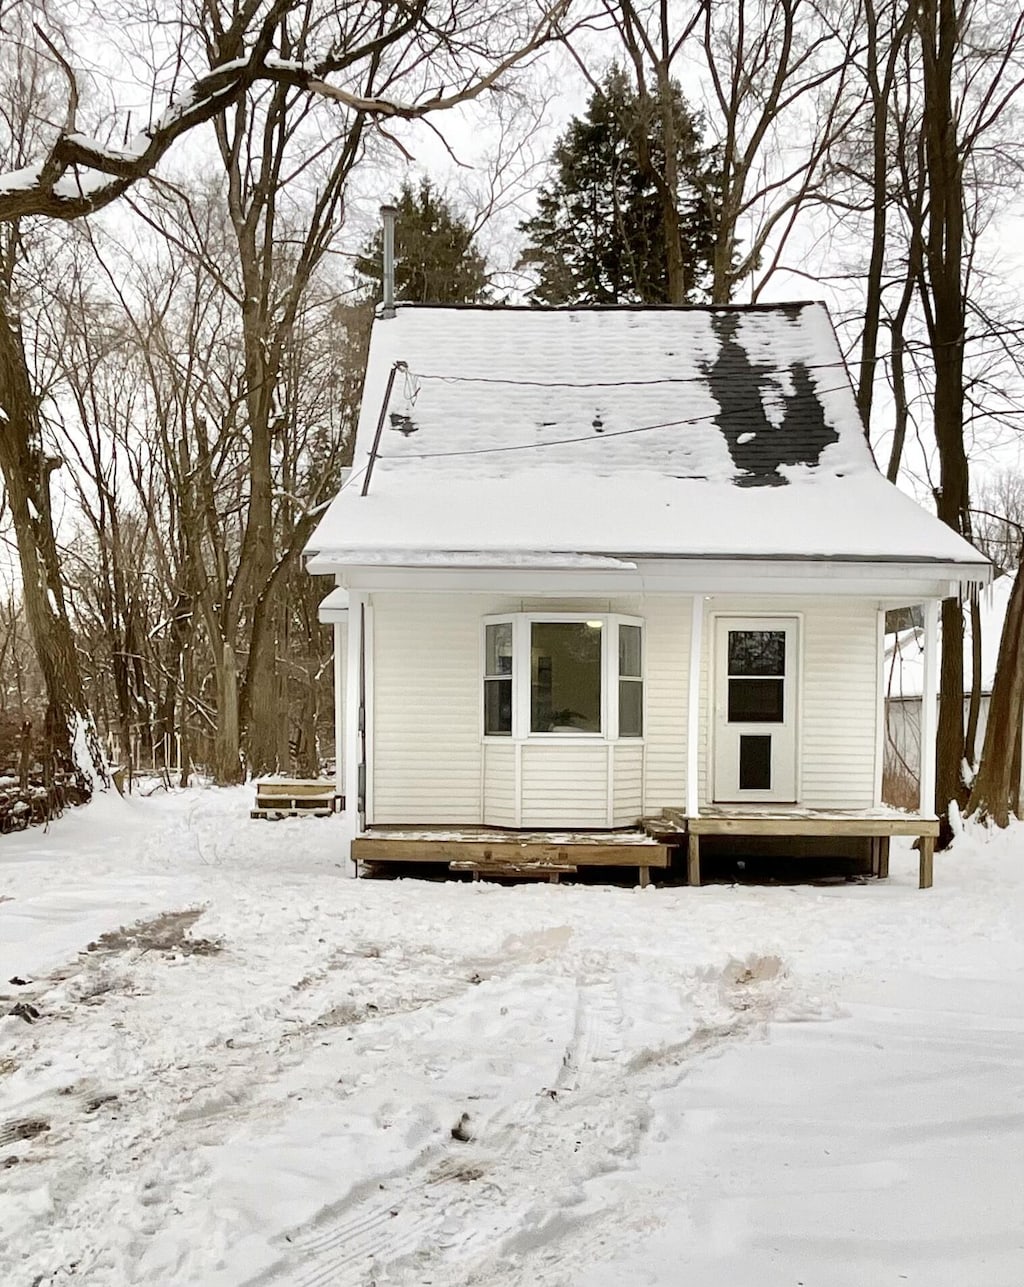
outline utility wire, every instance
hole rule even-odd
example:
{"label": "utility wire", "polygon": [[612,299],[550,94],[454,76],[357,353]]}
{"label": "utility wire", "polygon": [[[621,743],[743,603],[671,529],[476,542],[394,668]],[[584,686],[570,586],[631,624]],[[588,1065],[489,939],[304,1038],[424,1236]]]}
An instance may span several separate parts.
{"label": "utility wire", "polygon": [[[708,374],[689,376],[671,376],[640,379],[589,381],[534,380],[495,376],[473,376],[412,371],[408,372],[410,379],[451,383],[478,383],[543,388],[588,389],[593,388],[642,387],[661,385],[708,384]],[[803,363],[799,365],[804,371],[831,369],[848,370],[847,364],[841,360],[818,364]]]}
{"label": "utility wire", "polygon": [[[656,430],[693,425],[718,420],[724,413],[720,410],[714,413],[622,429],[546,441],[450,451],[407,453],[400,455],[388,455],[378,454],[377,459],[383,461],[402,461],[469,456],[539,449],[583,442],[592,442]],[[849,383],[817,391],[821,395],[850,389]],[[757,402],[756,409],[763,410],[763,403]]]}

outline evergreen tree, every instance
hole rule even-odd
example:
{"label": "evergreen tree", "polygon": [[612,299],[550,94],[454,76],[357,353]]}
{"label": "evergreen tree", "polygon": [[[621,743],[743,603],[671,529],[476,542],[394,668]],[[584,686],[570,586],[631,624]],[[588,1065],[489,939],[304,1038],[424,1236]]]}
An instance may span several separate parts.
{"label": "evergreen tree", "polygon": [[[665,174],[661,103],[655,98],[644,105],[624,72],[615,66],[591,97],[584,118],[574,118],[552,152],[554,175],[539,191],[537,214],[519,226],[529,239],[519,265],[536,271],[538,279],[529,299],[543,305],[582,304],[663,303],[669,300],[663,204],[655,176]],[[716,182],[713,152],[702,148],[701,119],[692,115],[678,87],[673,83],[671,109],[675,130],[679,186],[675,194],[686,274],[686,300],[703,298],[713,250]]]}
{"label": "evergreen tree", "polygon": [[[440,304],[485,302],[488,295],[488,271],[485,258],[473,247],[473,230],[435,189],[428,178],[423,178],[417,188],[405,182],[395,203],[397,210],[395,244],[395,298],[404,302]],[[373,300],[378,301],[382,298],[382,275],[383,233],[380,229],[355,261],[356,271],[370,283]]]}

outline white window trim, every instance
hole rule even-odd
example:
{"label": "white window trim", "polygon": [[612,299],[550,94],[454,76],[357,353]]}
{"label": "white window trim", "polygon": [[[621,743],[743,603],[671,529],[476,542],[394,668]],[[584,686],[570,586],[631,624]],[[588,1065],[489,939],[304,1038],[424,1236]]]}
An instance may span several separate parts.
{"label": "white window trim", "polygon": [[[480,703],[480,735],[482,741],[499,743],[586,744],[622,742],[642,746],[647,725],[646,624],[643,618],[608,612],[567,612],[519,612],[492,614],[482,618],[480,634],[480,662],[478,672]],[[530,730],[531,710],[531,627],[534,622],[573,622],[601,621],[602,634],[601,691],[601,732],[534,732]],[[511,622],[513,643],[512,688],[512,734],[489,734],[485,732],[484,682],[486,663],[486,626]],[[618,629],[620,625],[637,626],[641,631],[641,663],[639,680],[643,691],[641,736],[620,736],[618,732],[619,700]],[[608,642],[614,633],[614,646]]]}

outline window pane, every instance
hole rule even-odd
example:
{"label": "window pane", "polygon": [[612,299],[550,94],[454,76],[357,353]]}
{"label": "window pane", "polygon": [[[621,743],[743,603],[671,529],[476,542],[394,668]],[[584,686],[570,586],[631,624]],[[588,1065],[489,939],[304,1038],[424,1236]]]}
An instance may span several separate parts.
{"label": "window pane", "polygon": [[728,675],[733,676],[785,676],[785,631],[728,631]]}
{"label": "window pane", "polygon": [[531,732],[600,732],[602,631],[600,623],[570,622],[533,622],[531,629]]}
{"label": "window pane", "polygon": [[510,735],[512,730],[512,679],[501,679],[485,680],[484,687],[485,708],[484,717],[484,730],[486,735]]}
{"label": "window pane", "polygon": [[485,626],[485,674],[489,676],[512,675],[512,622],[503,622]]}
{"label": "window pane", "polygon": [[784,722],[784,679],[736,679],[730,678],[728,682],[728,721],[735,723],[760,722]]}
{"label": "window pane", "polygon": [[642,719],[643,685],[639,680],[625,679],[619,681],[619,737],[640,737],[643,733]]}
{"label": "window pane", "polygon": [[771,790],[771,736],[741,736],[739,752],[739,786],[741,790]]}
{"label": "window pane", "polygon": [[641,627],[628,625],[619,625],[619,675],[639,678],[642,674],[641,665]]}

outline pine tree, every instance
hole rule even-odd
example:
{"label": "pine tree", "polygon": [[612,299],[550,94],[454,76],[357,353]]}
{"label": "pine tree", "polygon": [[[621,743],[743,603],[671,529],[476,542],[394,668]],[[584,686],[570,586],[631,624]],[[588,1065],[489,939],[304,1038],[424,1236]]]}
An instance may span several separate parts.
{"label": "pine tree", "polygon": [[[395,279],[396,299],[406,302],[440,304],[485,302],[488,295],[488,270],[485,258],[473,247],[474,231],[435,189],[427,177],[417,187],[404,183],[397,199]],[[382,233],[379,229],[355,262],[356,271],[369,282],[374,300],[379,301],[382,295]]]}
{"label": "pine tree", "polygon": [[[537,272],[537,284],[529,295],[533,302],[546,305],[583,304],[663,303],[669,300],[666,244],[662,203],[652,171],[665,173],[661,104],[655,99],[646,110],[626,74],[616,66],[590,98],[584,118],[574,118],[552,153],[554,177],[539,190],[537,215],[519,226],[529,240],[519,265]],[[679,189],[676,194],[686,275],[686,299],[691,301],[703,298],[713,250],[716,182],[713,152],[702,148],[701,120],[691,113],[678,87],[673,83],[671,108],[675,127]]]}

